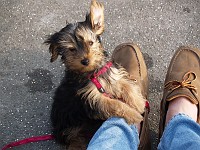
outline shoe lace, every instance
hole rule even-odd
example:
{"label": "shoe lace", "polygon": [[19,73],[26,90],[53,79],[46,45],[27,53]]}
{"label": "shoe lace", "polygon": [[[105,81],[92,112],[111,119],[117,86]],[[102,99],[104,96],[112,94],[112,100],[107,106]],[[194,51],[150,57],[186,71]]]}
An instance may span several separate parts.
{"label": "shoe lace", "polygon": [[170,89],[168,90],[174,91],[176,89],[185,87],[191,90],[195,90],[193,91],[197,92],[196,89],[196,87],[190,83],[196,79],[196,77],[195,73],[190,71],[191,72],[188,72],[184,75],[182,79],[184,80],[180,81],[176,81],[178,80],[172,81],[168,81],[170,82],[166,83],[164,87]]}

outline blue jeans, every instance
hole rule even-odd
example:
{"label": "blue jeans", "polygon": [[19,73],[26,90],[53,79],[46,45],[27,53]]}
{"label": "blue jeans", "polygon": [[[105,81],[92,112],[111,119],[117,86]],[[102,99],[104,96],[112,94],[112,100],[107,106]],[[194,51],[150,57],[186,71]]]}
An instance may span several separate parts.
{"label": "blue jeans", "polygon": [[[135,126],[133,125],[128,125],[123,118],[119,118],[113,117],[103,123],[103,124],[95,134],[90,142],[88,147],[87,150],[137,150],[139,143],[139,135],[137,130]],[[200,125],[195,122],[189,117],[183,114],[178,114],[171,119],[166,127],[162,137],[158,146],[158,150],[187,150],[185,149],[192,150],[199,150],[200,148]]]}

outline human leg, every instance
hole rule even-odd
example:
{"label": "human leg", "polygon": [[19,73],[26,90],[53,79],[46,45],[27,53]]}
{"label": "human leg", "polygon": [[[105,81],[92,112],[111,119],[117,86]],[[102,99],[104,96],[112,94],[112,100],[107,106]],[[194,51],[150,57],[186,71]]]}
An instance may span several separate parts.
{"label": "human leg", "polygon": [[[170,102],[169,107],[166,118],[166,126],[159,144],[158,147],[159,150],[180,150],[178,149],[185,150],[185,149],[198,150],[200,147],[200,125],[196,123],[197,113],[195,114],[196,109],[196,105],[192,104],[187,98],[177,98]],[[173,110],[176,106],[177,110]],[[185,109],[187,106],[188,110]],[[170,104],[171,102],[174,104]]]}
{"label": "human leg", "polygon": [[158,149],[199,149],[200,145],[200,128],[199,121],[200,117],[199,110],[199,101],[200,99],[198,95],[200,91],[200,50],[187,47],[180,47],[176,52],[174,56],[171,61],[167,74],[165,82],[165,87],[163,97],[161,104],[161,113],[160,122],[159,137],[163,136],[162,137],[159,144]]}
{"label": "human leg", "polygon": [[[125,43],[116,47],[113,53],[112,59],[117,63],[121,64],[129,73],[130,74],[130,78],[134,80],[136,84],[138,84],[139,85],[143,96],[147,99],[148,95],[148,86],[149,82],[148,81],[148,77],[146,65],[142,54],[139,47],[136,45],[132,43]],[[144,119],[143,118],[142,126],[138,125],[135,126],[141,126],[140,131],[140,143],[138,149],[141,150],[150,150],[151,148],[149,131],[148,118],[149,108],[145,108]]]}
{"label": "human leg", "polygon": [[186,114],[189,117],[196,122],[197,120],[197,114],[198,109],[196,105],[197,104],[192,103],[190,100],[185,97],[177,97],[179,98],[175,98],[173,101],[172,100],[169,104],[166,117],[165,125],[167,124],[172,117],[180,113]]}

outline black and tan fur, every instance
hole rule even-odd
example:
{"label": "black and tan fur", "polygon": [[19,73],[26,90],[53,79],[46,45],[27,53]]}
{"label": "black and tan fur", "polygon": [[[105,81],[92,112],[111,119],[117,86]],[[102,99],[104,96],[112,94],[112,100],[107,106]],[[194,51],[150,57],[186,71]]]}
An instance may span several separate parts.
{"label": "black and tan fur", "polygon": [[88,143],[92,136],[102,123],[106,119],[113,116],[123,117],[130,124],[140,122],[143,118],[141,114],[144,112],[145,99],[143,97],[139,88],[134,81],[129,78],[129,75],[126,70],[119,65],[114,63],[112,67],[105,73],[101,75],[98,79],[107,93],[111,94],[114,98],[106,96],[99,92],[94,84],[88,79],[88,75],[98,71],[100,69],[110,60],[107,56],[101,42],[100,37],[104,30],[104,6],[100,3],[96,2],[96,0],[92,0],[90,9],[90,13],[86,15],[86,19],[84,22],[72,23],[68,24],[62,29],[49,37],[45,42],[50,45],[49,49],[51,54],[51,62],[55,61],[60,54],[62,62],[66,65],[66,72],[62,82],[55,92],[54,101],[52,106],[51,117],[54,136],[59,143],[66,145],[66,149],[86,149]]}

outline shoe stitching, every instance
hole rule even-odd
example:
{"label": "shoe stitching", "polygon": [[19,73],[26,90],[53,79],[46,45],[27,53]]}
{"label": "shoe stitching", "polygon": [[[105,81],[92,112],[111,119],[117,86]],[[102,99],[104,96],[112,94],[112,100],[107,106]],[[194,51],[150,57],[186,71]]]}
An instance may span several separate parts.
{"label": "shoe stitching", "polygon": [[126,43],[124,44],[120,46],[118,46],[120,47],[115,50],[117,52],[122,48],[127,47],[125,46],[129,46],[134,49],[135,50],[133,50],[136,56],[138,64],[139,70],[139,74],[141,77],[141,66],[139,62],[138,56],[136,52],[134,47],[130,44],[128,43]]}
{"label": "shoe stitching", "polygon": [[[192,49],[187,48],[189,49],[181,49],[180,47],[180,49],[176,54],[173,59],[172,64],[171,66],[170,64],[170,70],[168,74],[171,74],[172,70],[173,67],[176,60],[176,59],[180,53],[180,52],[185,51],[191,52],[197,56],[199,59],[199,55]],[[188,47],[184,47],[182,48],[186,48]]]}

